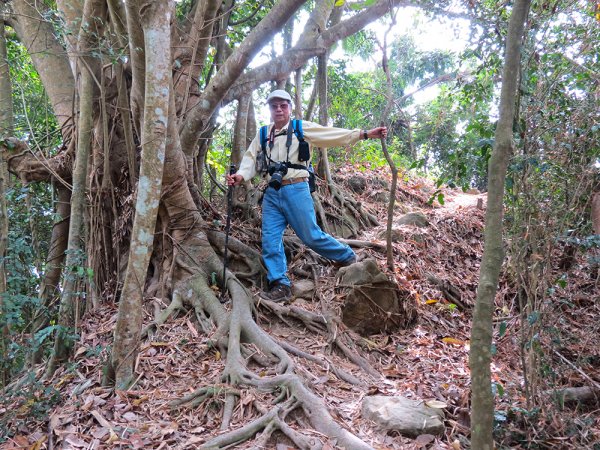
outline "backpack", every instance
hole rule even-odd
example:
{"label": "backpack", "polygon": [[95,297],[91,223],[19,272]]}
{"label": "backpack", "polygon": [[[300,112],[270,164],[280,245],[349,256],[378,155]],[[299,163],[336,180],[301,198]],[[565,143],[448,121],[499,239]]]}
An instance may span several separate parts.
{"label": "backpack", "polygon": [[[311,193],[315,192],[316,188],[316,182],[314,170],[311,162],[310,161],[311,158],[309,144],[304,139],[302,125],[302,120],[294,119],[291,122],[291,127],[299,142],[299,160],[308,162],[306,166],[290,163],[288,160],[286,163],[289,168],[300,169],[306,169],[309,174],[309,188]],[[266,160],[271,158],[267,157],[266,151],[268,136],[268,126],[265,125],[260,128],[260,139],[261,149],[263,156],[259,160],[265,161],[264,166],[265,172],[267,167]],[[291,133],[288,131],[288,139],[286,145],[289,152],[289,148],[291,145]]]}

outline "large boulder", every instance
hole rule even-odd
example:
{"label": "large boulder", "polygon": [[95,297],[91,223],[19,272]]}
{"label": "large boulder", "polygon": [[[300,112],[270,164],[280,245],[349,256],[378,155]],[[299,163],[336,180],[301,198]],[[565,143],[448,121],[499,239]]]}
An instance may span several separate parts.
{"label": "large boulder", "polygon": [[368,259],[340,269],[337,276],[337,288],[345,299],[342,309],[342,320],[345,325],[360,334],[365,336],[382,333],[390,333],[400,328],[404,328],[413,323],[416,317],[416,310],[408,292],[401,292],[396,284],[389,279],[379,268],[374,259]]}
{"label": "large boulder", "polygon": [[409,212],[398,219],[395,223],[397,225],[409,225],[423,228],[428,226],[429,222],[427,216],[420,212]]}
{"label": "large boulder", "polygon": [[383,429],[387,431],[396,431],[403,435],[414,438],[420,435],[426,434],[439,435],[443,434],[444,430],[443,420],[444,416],[443,410],[427,406],[424,402],[412,400],[401,396],[390,397],[384,396],[368,396],[363,399],[362,410],[362,416],[375,422]]}

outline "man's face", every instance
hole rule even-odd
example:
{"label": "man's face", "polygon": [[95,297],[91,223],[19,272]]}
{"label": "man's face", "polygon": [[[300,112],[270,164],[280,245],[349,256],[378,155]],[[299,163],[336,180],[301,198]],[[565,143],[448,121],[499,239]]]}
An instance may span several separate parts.
{"label": "man's face", "polygon": [[272,100],[269,104],[271,114],[271,118],[274,123],[278,125],[284,125],[289,122],[291,113],[291,105],[285,100],[276,98]]}

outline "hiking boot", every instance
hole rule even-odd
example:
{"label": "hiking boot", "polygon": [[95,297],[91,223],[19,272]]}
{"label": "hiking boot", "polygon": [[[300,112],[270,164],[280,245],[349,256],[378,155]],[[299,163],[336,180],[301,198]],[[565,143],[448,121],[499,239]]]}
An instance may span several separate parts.
{"label": "hiking boot", "polygon": [[335,261],[334,260],[333,265],[338,268],[345,267],[349,266],[357,262],[357,259],[356,254],[349,259],[344,261]]}
{"label": "hiking boot", "polygon": [[280,283],[275,283],[268,292],[262,294],[261,296],[266,299],[275,302],[286,302],[292,298],[292,294],[291,287],[287,285]]}

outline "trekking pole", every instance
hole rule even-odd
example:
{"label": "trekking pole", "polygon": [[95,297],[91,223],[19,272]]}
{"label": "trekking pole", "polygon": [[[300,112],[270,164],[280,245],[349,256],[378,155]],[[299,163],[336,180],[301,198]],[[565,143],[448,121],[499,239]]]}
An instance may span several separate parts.
{"label": "trekking pole", "polygon": [[[228,245],[231,222],[231,217],[233,198],[233,194],[234,186],[230,185],[228,188],[227,199],[227,215],[225,231],[224,257],[223,268],[222,287],[221,296],[223,296],[225,292],[226,284],[226,275],[228,252]],[[230,167],[229,174],[232,175],[236,173],[236,168],[234,164],[231,164]]]}

